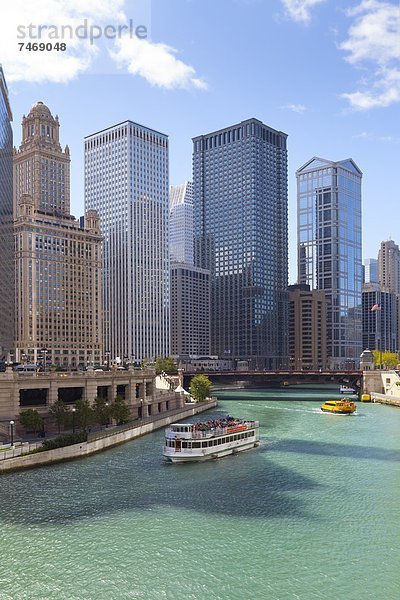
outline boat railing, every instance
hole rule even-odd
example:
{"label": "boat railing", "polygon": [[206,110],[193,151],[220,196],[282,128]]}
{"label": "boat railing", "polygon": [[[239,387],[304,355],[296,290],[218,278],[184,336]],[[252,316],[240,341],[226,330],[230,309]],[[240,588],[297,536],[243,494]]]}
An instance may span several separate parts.
{"label": "boat railing", "polygon": [[166,428],[166,438],[171,439],[179,438],[180,439],[205,439],[232,433],[236,433],[260,426],[258,421],[244,421],[227,427],[212,427],[208,429],[194,429],[190,431],[179,432],[171,428]]}

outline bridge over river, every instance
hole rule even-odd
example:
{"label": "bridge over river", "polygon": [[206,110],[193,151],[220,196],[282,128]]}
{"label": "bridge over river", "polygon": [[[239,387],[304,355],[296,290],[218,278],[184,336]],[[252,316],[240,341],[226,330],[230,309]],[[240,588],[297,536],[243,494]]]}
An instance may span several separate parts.
{"label": "bridge over river", "polygon": [[330,371],[292,370],[268,371],[265,370],[261,371],[209,371],[183,372],[184,387],[188,386],[192,377],[201,373],[207,376],[216,387],[242,387],[247,388],[256,387],[260,388],[279,387],[294,385],[308,385],[312,384],[317,385],[335,384],[348,386],[360,391],[362,384],[362,371],[356,370]]}

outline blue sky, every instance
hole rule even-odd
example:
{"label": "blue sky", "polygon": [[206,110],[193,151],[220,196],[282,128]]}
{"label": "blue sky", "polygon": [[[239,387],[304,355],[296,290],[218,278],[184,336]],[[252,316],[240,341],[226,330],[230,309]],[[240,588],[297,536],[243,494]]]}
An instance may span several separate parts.
{"label": "blue sky", "polygon": [[[14,0],[13,6],[0,25],[0,58],[9,84],[14,120],[15,143],[19,145],[21,116],[39,99],[60,116],[62,145],[69,144],[72,156],[71,175],[72,212],[79,216],[83,210],[83,137],[127,118],[153,127],[170,135],[170,181],[175,184],[191,177],[191,137],[252,117],[257,117],[269,125],[288,134],[289,174],[290,282],[296,280],[296,201],[295,170],[314,155],[334,160],[352,157],[363,171],[363,221],[364,257],[376,257],[380,241],[390,237],[400,244],[396,221],[399,194],[398,175],[400,151],[400,54],[399,5],[397,1],[361,0],[152,0],[69,0],[30,1],[28,13],[24,0]],[[97,25],[144,21],[151,34],[147,40],[102,40],[91,46],[88,41],[68,40],[66,53],[17,52],[16,24],[80,24],[84,18]]]}

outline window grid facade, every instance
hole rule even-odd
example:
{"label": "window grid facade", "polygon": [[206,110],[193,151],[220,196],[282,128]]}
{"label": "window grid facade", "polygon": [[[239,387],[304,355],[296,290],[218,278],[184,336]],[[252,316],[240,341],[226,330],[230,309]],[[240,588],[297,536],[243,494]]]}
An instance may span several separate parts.
{"label": "window grid facade", "polygon": [[[381,291],[379,285],[371,283],[363,285],[362,298],[363,349],[378,350],[398,353],[399,349],[398,329],[399,301],[399,296],[393,292]],[[374,307],[379,309],[371,310]]]}
{"label": "window grid facade", "polygon": [[12,116],[4,74],[0,65],[0,253],[1,257],[0,266],[1,306],[0,331],[0,360],[7,360],[14,349],[14,334],[15,292],[14,282],[15,278],[14,263],[13,209],[13,137],[11,125]]}
{"label": "window grid facade", "polygon": [[180,358],[196,356],[209,356],[210,352],[210,275],[209,271],[195,267],[189,264],[181,263],[172,263],[170,277],[171,295],[171,354]]}
{"label": "window grid facade", "polygon": [[378,260],[373,258],[363,260],[363,283],[379,283],[378,270]]}
{"label": "window grid facade", "polygon": [[352,159],[336,162],[317,158],[313,158],[297,171],[298,213],[298,282],[310,285],[311,289],[324,290],[328,299],[327,332],[328,354],[331,369],[351,368],[358,364],[362,343],[361,303],[362,270],[361,247],[361,183],[362,173]]}
{"label": "window grid facade", "polygon": [[81,223],[69,214],[69,150],[62,151],[58,138],[59,127],[58,118],[53,118],[47,106],[39,101],[22,121],[22,143],[14,155],[14,217],[16,272],[16,361],[43,362],[71,368],[100,362],[102,358],[101,244],[99,216],[94,211],[88,211]]}
{"label": "window grid facade", "polygon": [[194,264],[193,231],[193,189],[191,181],[183,184],[170,187],[170,261],[182,262],[193,265]]}
{"label": "window grid facade", "polygon": [[94,209],[99,213],[103,238],[103,287],[105,348],[112,358],[118,357],[131,360],[138,360],[169,355],[169,320],[168,185],[168,137],[163,134],[130,121],[126,121],[85,138],[85,209]]}
{"label": "window grid facade", "polygon": [[321,290],[310,290],[310,286],[303,284],[289,286],[289,343],[290,365],[292,369],[297,370],[305,369],[310,370],[327,369],[327,346],[326,331],[327,303],[325,292]]}
{"label": "window grid facade", "polygon": [[272,129],[256,119],[250,119],[228,128],[194,138],[193,175],[195,218],[195,264],[211,271],[211,353],[220,357],[248,360],[252,368],[280,368],[287,365],[287,333],[288,329],[287,278],[288,263],[287,244],[287,165],[286,134]]}
{"label": "window grid facade", "polygon": [[392,240],[382,241],[378,256],[378,270],[379,282],[382,290],[395,293],[400,295],[400,251],[398,245]]}

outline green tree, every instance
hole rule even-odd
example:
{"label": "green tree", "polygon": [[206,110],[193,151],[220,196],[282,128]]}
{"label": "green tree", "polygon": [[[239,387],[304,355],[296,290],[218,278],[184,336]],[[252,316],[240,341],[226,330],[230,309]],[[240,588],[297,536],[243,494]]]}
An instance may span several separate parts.
{"label": "green tree", "polygon": [[62,400],[58,400],[50,406],[49,410],[49,414],[53,417],[57,424],[58,428],[59,435],[61,431],[61,427],[64,427],[68,419],[69,413],[70,413],[69,409],[66,405]]}
{"label": "green tree", "polygon": [[94,422],[94,413],[92,408],[88,400],[80,399],[75,402],[77,424],[86,432],[88,426]]}
{"label": "green tree", "polygon": [[130,411],[128,406],[124,400],[121,396],[116,396],[116,397],[110,408],[110,413],[112,417],[116,420],[118,425],[121,425],[128,422],[130,419]]}
{"label": "green tree", "polygon": [[170,374],[177,373],[177,366],[175,360],[171,357],[165,357],[157,356],[155,363],[155,370],[157,375],[163,372]]}
{"label": "green tree", "polygon": [[102,425],[107,425],[109,421],[110,415],[110,407],[107,402],[104,398],[96,397],[92,406],[96,422]]}
{"label": "green tree", "polygon": [[24,427],[26,431],[33,431],[37,434],[39,431],[43,430],[43,423],[44,425],[43,417],[39,414],[37,410],[33,409],[26,409],[28,410],[21,411],[19,417],[20,424]]}
{"label": "green tree", "polygon": [[372,350],[373,355],[375,360],[375,364],[378,368],[382,368],[382,366],[389,368],[394,368],[399,362],[399,357],[397,353],[390,352],[377,350]]}
{"label": "green tree", "polygon": [[197,401],[203,401],[210,396],[211,391],[212,383],[207,376],[201,374],[194,376],[191,380],[189,390],[193,398]]}

